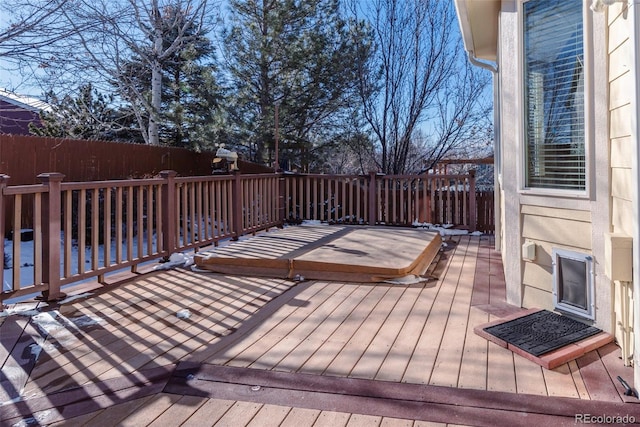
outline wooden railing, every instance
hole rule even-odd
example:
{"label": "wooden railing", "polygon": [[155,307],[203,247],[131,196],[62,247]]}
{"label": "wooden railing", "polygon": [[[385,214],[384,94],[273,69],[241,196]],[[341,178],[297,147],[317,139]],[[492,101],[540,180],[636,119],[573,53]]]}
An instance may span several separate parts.
{"label": "wooden railing", "polygon": [[[62,174],[53,173],[39,175],[42,184],[19,186],[7,186],[9,177],[0,174],[0,236],[11,235],[13,240],[10,254],[12,268],[0,270],[0,281],[3,285],[0,300],[41,291],[45,299],[50,300],[61,297],[61,286],[94,277],[102,281],[106,273],[129,267],[134,271],[139,264],[162,257],[168,257],[172,252],[214,244],[223,239],[232,238],[282,224],[279,193],[281,176],[272,174],[243,176],[239,174],[221,176],[177,177],[174,171],[163,171],[158,178],[74,183],[64,183]],[[21,243],[21,236],[24,231],[22,210],[27,204],[34,215],[31,222],[33,240],[28,244]],[[9,205],[12,211],[13,222],[10,230],[4,230],[4,213]],[[5,253],[4,238],[0,242],[0,251]]]}
{"label": "wooden railing", "polygon": [[[9,186],[9,176],[0,175],[0,236],[11,235],[10,268],[0,270],[0,300],[41,291],[46,301],[62,297],[61,286],[96,277],[102,282],[105,274],[125,268],[135,271],[139,264],[163,257],[167,258],[174,252],[216,244],[223,239],[236,239],[243,235],[283,224],[287,220],[317,220],[337,223],[403,225],[430,223],[461,225],[472,231],[490,216],[484,212],[479,213],[473,173],[468,175],[387,176],[374,174],[341,176],[274,174],[179,177],[172,171],[163,171],[157,178],[86,182],[63,182],[63,174],[51,173],[39,175],[40,184]],[[27,227],[32,229],[33,241],[21,242],[22,234]],[[0,239],[0,252],[6,253],[4,239]],[[485,196],[480,205],[493,207]],[[490,232],[489,225],[483,223],[481,231]],[[24,211],[33,212],[28,217],[25,222]],[[4,221],[7,213],[13,221]]]}
{"label": "wooden railing", "polygon": [[387,175],[371,174],[367,176],[289,175],[285,181],[285,211],[288,220],[316,220],[350,224],[365,224],[410,225],[418,223],[445,224],[453,224],[466,227],[471,231],[476,230],[478,214],[476,200],[475,176],[473,172],[463,175]]}

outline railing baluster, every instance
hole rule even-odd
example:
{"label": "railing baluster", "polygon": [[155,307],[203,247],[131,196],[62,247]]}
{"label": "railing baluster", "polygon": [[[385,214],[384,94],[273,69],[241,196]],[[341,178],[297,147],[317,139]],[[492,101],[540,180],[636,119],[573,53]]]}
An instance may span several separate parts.
{"label": "railing baluster", "polygon": [[[43,278],[43,237],[45,240],[44,244],[48,244],[48,235],[42,236],[45,232],[39,234],[38,230],[43,230],[42,212],[42,193],[36,193],[34,196],[34,215],[33,222],[34,220],[33,230],[33,255],[34,263],[33,282],[36,286],[42,283],[50,283]],[[21,242],[21,235],[19,235],[18,241]],[[59,252],[59,247],[53,249]]]}
{"label": "railing baluster", "polygon": [[86,190],[82,188],[79,192],[77,211],[78,210],[77,230],[78,248],[78,274],[83,274],[85,271],[85,260],[86,252],[85,254],[86,240]]}
{"label": "railing baluster", "polygon": [[149,185],[145,187],[146,199],[146,233],[147,251],[147,255],[151,255],[153,252],[153,226],[154,220],[153,199],[153,186]]}
{"label": "railing baluster", "polygon": [[123,245],[123,188],[119,186],[116,190],[115,225],[115,248],[116,264],[121,264],[123,261],[123,255],[122,251]]}
{"label": "railing baluster", "polygon": [[[4,241],[5,233],[5,220],[6,216],[5,207],[6,206],[5,201],[4,189],[7,187],[10,177],[4,174],[0,174],[0,251],[3,255],[3,263],[4,265],[5,247]],[[4,268],[0,270],[0,295],[5,291],[4,286]],[[3,300],[0,298],[0,302]]]}
{"label": "railing baluster", "polygon": [[13,242],[13,249],[12,253],[13,261],[13,273],[12,290],[20,290],[21,279],[20,262],[21,258],[20,254],[21,250],[21,245],[20,243],[21,239],[22,203],[22,194],[17,194],[14,198],[14,221],[12,234]]}
{"label": "railing baluster", "polygon": [[[104,190],[104,215],[103,213],[104,223],[103,233],[104,237],[103,239],[104,257],[104,267],[109,267],[111,264],[111,231],[112,221],[111,217],[112,207],[111,203],[112,191],[111,187],[106,187]],[[98,280],[100,283],[104,283],[104,274],[98,275]]]}
{"label": "railing baluster", "polygon": [[91,208],[92,212],[91,213],[91,270],[98,270],[99,240],[99,189],[94,189],[92,193]]}

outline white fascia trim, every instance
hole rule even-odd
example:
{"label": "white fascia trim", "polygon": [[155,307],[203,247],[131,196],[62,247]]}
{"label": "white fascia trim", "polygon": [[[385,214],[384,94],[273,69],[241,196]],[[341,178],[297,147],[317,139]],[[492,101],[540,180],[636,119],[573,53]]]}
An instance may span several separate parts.
{"label": "white fascia trim", "polygon": [[466,0],[454,0],[454,4],[456,11],[458,21],[465,49],[469,54],[470,56],[473,55],[474,48],[472,31],[467,8]]}

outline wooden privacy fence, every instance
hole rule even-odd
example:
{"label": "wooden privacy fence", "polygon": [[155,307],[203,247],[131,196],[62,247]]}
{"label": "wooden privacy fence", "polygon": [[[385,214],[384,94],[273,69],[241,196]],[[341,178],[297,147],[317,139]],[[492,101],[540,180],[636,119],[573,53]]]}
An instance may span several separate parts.
{"label": "wooden privacy fence", "polygon": [[[39,184],[9,186],[10,176],[0,174],[0,235],[14,237],[5,251],[5,239],[0,239],[0,251],[8,254],[12,261],[9,268],[0,270],[0,281],[3,285],[0,300],[40,291],[47,300],[59,298],[62,286],[92,277],[102,281],[107,273],[126,268],[134,270],[140,263],[170,256],[173,252],[215,244],[224,239],[233,238],[283,224],[287,220],[318,220],[351,224],[411,225],[417,223],[446,223],[464,226],[470,230],[478,229],[478,218],[488,219],[489,213],[478,213],[478,206],[492,206],[488,197],[476,198],[474,175],[387,176],[374,174],[363,176],[295,175],[286,174],[220,175],[178,177],[176,172],[168,170],[153,178],[81,182],[63,182],[64,175],[60,173],[39,174]],[[28,216],[33,241],[20,241],[25,228],[23,209],[33,213]],[[479,231],[490,232],[489,225],[483,224]],[[5,215],[12,218],[7,228]]]}

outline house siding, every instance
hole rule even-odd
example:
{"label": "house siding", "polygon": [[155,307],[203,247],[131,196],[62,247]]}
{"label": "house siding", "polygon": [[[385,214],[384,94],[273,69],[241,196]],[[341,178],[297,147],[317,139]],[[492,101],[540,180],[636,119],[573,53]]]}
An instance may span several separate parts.
{"label": "house siding", "polygon": [[[553,248],[561,248],[594,256],[596,275],[595,293],[596,315],[595,325],[605,330],[612,330],[612,302],[611,283],[604,275],[604,235],[611,230],[610,163],[608,106],[600,100],[606,99],[609,88],[601,83],[607,81],[606,47],[606,24],[603,17],[596,17],[585,25],[586,42],[585,49],[590,57],[585,90],[587,113],[587,133],[589,149],[588,177],[591,187],[586,197],[579,197],[545,194],[541,191],[523,191],[523,136],[524,130],[522,96],[522,41],[521,37],[522,1],[502,2],[500,21],[499,61],[501,96],[500,109],[502,130],[500,134],[502,154],[503,200],[502,244],[508,301],[527,308],[536,307],[553,309],[553,274],[551,256]],[[536,243],[536,257],[532,262],[522,258],[522,246],[527,240]],[[622,191],[627,191],[630,180],[616,175]],[[617,88],[619,98],[624,95],[624,87]],[[589,11],[584,14],[589,20],[593,14]],[[621,143],[616,149],[626,150]],[[630,157],[623,150],[619,155]],[[624,112],[620,111],[622,121]],[[626,199],[620,198],[619,203]]]}
{"label": "house siding", "polygon": [[631,160],[633,155],[633,142],[631,136],[631,122],[628,118],[632,115],[630,86],[632,77],[630,63],[632,58],[630,50],[629,26],[624,14],[622,5],[616,4],[608,9],[608,19],[609,91],[609,105],[610,115],[609,132],[610,138],[612,227],[612,232],[632,235],[632,178]]}
{"label": "house siding", "polygon": [[[632,64],[633,60],[627,6],[618,3],[609,7],[607,13],[608,40],[607,47],[608,60],[609,118],[611,193],[611,212],[612,232],[629,236],[633,236],[633,184],[632,161],[635,142],[632,138],[631,118],[633,113],[632,94],[629,88],[633,86]],[[614,325],[613,332],[617,341],[623,348],[623,357],[630,357],[631,350],[625,346],[625,323],[628,327],[633,324],[633,309],[629,313],[629,318],[625,318],[624,306],[633,307],[633,296],[628,287],[617,281],[613,281],[613,309]],[[631,334],[630,343],[633,349],[633,339]]]}
{"label": "house siding", "polygon": [[553,310],[552,286],[553,269],[552,264],[552,248],[560,248],[585,253],[592,253],[591,230],[591,217],[590,212],[570,209],[561,209],[544,206],[521,205],[522,240],[536,243],[536,257],[534,261],[523,261],[522,281],[523,287],[523,300],[522,305],[527,308],[538,307]]}
{"label": "house siding", "polygon": [[10,103],[0,99],[0,134],[5,134],[26,135],[30,134],[29,125],[31,122],[39,126],[41,122],[38,113],[35,112]]}

